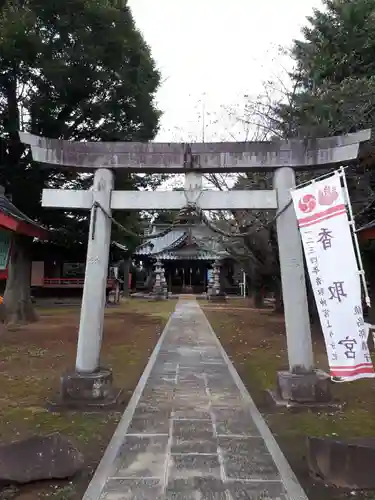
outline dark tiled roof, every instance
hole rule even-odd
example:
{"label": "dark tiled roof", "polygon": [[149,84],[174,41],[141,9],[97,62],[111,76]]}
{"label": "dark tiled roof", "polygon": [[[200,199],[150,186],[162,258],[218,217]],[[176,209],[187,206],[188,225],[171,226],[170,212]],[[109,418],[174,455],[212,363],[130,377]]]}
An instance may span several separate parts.
{"label": "dark tiled roof", "polygon": [[[175,246],[181,239],[185,238],[186,234],[185,229],[173,229],[167,233],[163,236],[158,238],[152,238],[152,232],[150,235],[150,239],[149,239],[139,247],[136,249],[135,254],[138,255],[155,255],[167,250]],[[159,232],[158,230],[155,230],[155,234]]]}
{"label": "dark tiled roof", "polygon": [[[202,259],[215,259],[228,254],[224,247],[220,244],[216,235],[213,231],[204,224],[189,224],[176,226],[163,236],[158,238],[153,238],[151,233],[148,240],[135,250],[135,255],[156,256],[163,259],[191,258],[186,255],[184,256],[183,248],[192,244],[196,247],[193,258]],[[160,225],[154,225],[154,233],[159,233],[166,226]]]}

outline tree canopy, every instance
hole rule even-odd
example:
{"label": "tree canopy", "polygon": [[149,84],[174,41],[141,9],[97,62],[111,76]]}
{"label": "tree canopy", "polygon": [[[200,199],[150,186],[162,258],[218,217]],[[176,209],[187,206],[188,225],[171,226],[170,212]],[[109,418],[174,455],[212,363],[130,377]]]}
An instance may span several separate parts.
{"label": "tree canopy", "polygon": [[[260,126],[267,130],[269,137],[288,138],[296,137],[302,139],[338,135],[354,132],[366,128],[374,128],[375,120],[375,63],[372,55],[375,51],[375,33],[373,29],[375,17],[375,0],[323,0],[323,8],[314,10],[302,31],[302,38],[294,41],[290,53],[294,63],[294,69],[289,75],[291,85],[282,85],[281,97],[272,101],[265,90],[266,99],[249,105],[251,116],[261,117]],[[346,171],[350,194],[358,225],[374,218],[375,186],[374,163],[373,154],[366,151],[359,162],[354,162]],[[298,180],[307,180],[323,172],[298,172]],[[272,81],[268,87],[274,86]]]}
{"label": "tree canopy", "polygon": [[324,10],[315,9],[313,15],[307,18],[309,25],[302,29],[303,39],[294,41],[291,54],[295,62],[295,68],[292,74],[293,89],[289,93],[287,102],[275,109],[284,136],[297,136],[302,138],[344,134],[374,125],[375,86],[375,63],[372,55],[375,49],[375,34],[373,28],[375,17],[375,0],[324,0]]}
{"label": "tree canopy", "polygon": [[[366,128],[375,128],[375,63],[372,55],[375,51],[375,33],[373,29],[375,14],[375,0],[323,0],[323,8],[314,10],[303,29],[301,38],[293,42],[291,50],[285,50],[283,55],[292,57],[294,69],[287,74],[287,79],[276,75],[264,84],[264,89],[259,96],[249,97],[244,110],[238,117],[239,121],[250,126],[255,138],[278,139],[298,138],[303,139],[345,134]],[[375,218],[375,181],[373,156],[367,152],[347,170],[347,178],[352,202],[358,225]],[[257,274],[263,284],[269,272],[274,276],[277,265],[277,249],[274,243],[274,225],[268,235],[265,228],[256,233],[253,238],[245,238],[242,253],[247,250],[250,256],[248,262],[256,279]],[[261,188],[257,175],[251,173],[238,179],[248,189]],[[244,221],[240,225],[260,227],[263,222],[256,213],[244,213]],[[305,181],[325,171],[297,172],[297,181]],[[272,220],[273,214],[265,214],[261,215]]]}
{"label": "tree canopy", "polygon": [[[41,207],[41,192],[43,187],[87,188],[91,183],[91,176],[83,176],[70,169],[62,170],[41,167],[32,162],[30,152],[19,142],[18,131],[22,130],[52,138],[83,141],[150,141],[157,132],[160,113],[153,101],[160,82],[160,75],[146,43],[136,26],[126,0],[3,0],[0,5],[0,181],[15,205],[33,219],[52,229],[69,231],[69,240],[75,244],[86,239],[87,215],[76,216],[62,211],[52,211]],[[132,189],[158,183],[160,179],[153,176],[138,176],[121,173],[116,175],[115,188]],[[135,214],[115,214],[122,224],[136,229],[139,221]],[[128,237],[127,245],[130,249],[137,242]],[[67,243],[66,233],[63,232],[63,242]]]}
{"label": "tree canopy", "polygon": [[[347,0],[324,0],[324,9],[316,10],[307,20],[309,24],[302,29],[303,39],[294,41],[291,53],[296,66],[291,76],[292,86],[287,95],[287,99],[273,107],[273,124],[284,137],[297,137],[301,138],[330,136],[344,134],[367,128],[373,128],[375,124],[375,63],[371,55],[375,50],[375,34],[372,28],[375,17],[375,0],[358,0],[354,2]],[[362,210],[370,199],[375,199],[375,177],[373,173],[373,154],[362,157],[360,162],[347,171],[352,201],[357,212]],[[366,215],[372,215],[370,210]]]}
{"label": "tree canopy", "polygon": [[[160,113],[154,105],[154,97],[159,85],[160,77],[148,47],[136,27],[127,3],[114,0],[69,0],[62,2],[55,0],[8,0],[3,3],[0,14],[0,129],[1,161],[0,180],[16,206],[32,217],[51,227],[62,227],[55,221],[63,216],[62,212],[50,212],[40,206],[41,189],[46,186],[60,187],[69,182],[70,187],[87,185],[92,180],[84,179],[73,171],[66,172],[35,167],[19,141],[17,132],[21,129],[54,138],[81,140],[130,141],[148,141],[156,135]],[[133,186],[148,181],[144,178],[131,178],[117,175],[116,184]]]}

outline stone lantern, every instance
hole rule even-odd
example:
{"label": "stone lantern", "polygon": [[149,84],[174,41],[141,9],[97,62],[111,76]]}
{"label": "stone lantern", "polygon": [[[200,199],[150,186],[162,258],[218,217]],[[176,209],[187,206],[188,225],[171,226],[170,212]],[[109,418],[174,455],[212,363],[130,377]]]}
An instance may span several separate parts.
{"label": "stone lantern", "polygon": [[209,288],[208,299],[212,301],[225,301],[226,297],[225,293],[221,290],[220,277],[221,262],[218,258],[214,263],[211,283],[209,284]]}
{"label": "stone lantern", "polygon": [[166,298],[165,289],[166,291],[166,281],[164,271],[164,269],[160,260],[158,259],[155,265],[155,280],[152,293],[153,298],[157,300],[161,300]]}

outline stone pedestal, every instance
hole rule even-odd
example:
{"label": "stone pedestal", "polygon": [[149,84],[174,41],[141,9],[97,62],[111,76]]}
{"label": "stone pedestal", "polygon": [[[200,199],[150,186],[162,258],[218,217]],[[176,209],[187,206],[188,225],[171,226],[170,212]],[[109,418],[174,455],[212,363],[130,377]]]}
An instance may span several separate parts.
{"label": "stone pedestal", "polygon": [[333,405],[331,390],[331,381],[329,376],[325,373],[319,370],[314,370],[310,372],[292,373],[288,371],[281,371],[277,373],[277,384],[276,391],[269,391],[274,403],[280,406],[304,406],[309,407]]}
{"label": "stone pedestal", "polygon": [[121,285],[122,281],[117,279],[116,278],[113,289],[109,292],[107,301],[106,306],[113,306],[118,305],[120,304],[121,294]]}
{"label": "stone pedestal", "polygon": [[226,295],[224,292],[218,291],[220,292],[216,293],[213,292],[207,296],[207,299],[212,302],[226,302]]}
{"label": "stone pedestal", "polygon": [[94,373],[88,373],[68,372],[62,375],[60,382],[60,394],[57,400],[49,403],[52,408],[60,407],[69,409],[72,408],[82,409],[87,408],[96,408],[112,406],[119,403],[119,398],[122,391],[114,389],[113,384],[113,376],[111,369],[102,368]]}
{"label": "stone pedestal", "polygon": [[310,373],[304,373],[296,374],[285,371],[278,372],[277,377],[277,390],[283,400],[287,400],[299,402],[315,402],[326,403],[331,401],[331,382],[329,376],[322,372],[316,370]]}

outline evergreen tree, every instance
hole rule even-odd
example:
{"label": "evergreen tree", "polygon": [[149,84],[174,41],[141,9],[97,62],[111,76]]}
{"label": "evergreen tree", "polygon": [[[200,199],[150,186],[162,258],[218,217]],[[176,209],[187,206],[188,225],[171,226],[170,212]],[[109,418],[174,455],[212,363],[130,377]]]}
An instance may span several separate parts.
{"label": "evergreen tree", "polygon": [[[296,68],[292,75],[293,87],[284,103],[273,107],[274,119],[273,124],[277,123],[284,137],[312,138],[345,134],[368,128],[375,128],[375,64],[372,55],[375,51],[375,33],[372,28],[375,17],[375,0],[324,0],[324,10],[315,10],[313,15],[308,18],[309,24],[302,31],[305,39],[295,41],[292,50]],[[361,161],[347,172],[353,201],[360,211],[368,202],[368,197],[375,193],[375,180],[373,172],[373,156],[366,151],[361,156]]]}
{"label": "evergreen tree", "polygon": [[[92,182],[89,177],[83,178],[74,171],[40,168],[31,162],[30,154],[19,141],[18,129],[53,138],[97,141],[149,141],[156,135],[160,114],[153,102],[160,81],[160,77],[147,45],[137,29],[126,0],[4,0],[0,5],[0,180],[15,205],[33,219],[52,229],[65,228],[76,234],[75,243],[81,239],[83,228],[87,227],[87,217],[74,218],[63,211],[48,211],[40,206],[42,187],[86,187]],[[4,300],[9,320],[34,319],[30,298],[30,265],[21,277],[11,273],[14,278],[8,280]],[[121,173],[116,176],[115,188],[128,189],[147,184],[149,177],[139,177]],[[121,224],[137,225],[134,215],[121,214]],[[22,238],[17,238],[14,250],[26,243]]]}
{"label": "evergreen tree", "polygon": [[[324,10],[314,10],[313,15],[308,18],[309,25],[303,29],[304,39],[294,41],[292,53],[295,63],[295,70],[292,75],[293,87],[283,104],[274,106],[273,124],[277,123],[282,136],[287,137],[312,138],[345,134],[368,128],[375,128],[375,60],[373,56],[375,52],[375,0],[324,0]],[[346,171],[354,211],[360,215],[357,221],[358,226],[375,218],[375,184],[373,147],[363,149],[360,153],[360,159]],[[367,269],[373,288],[373,303],[375,294],[375,268],[371,264]],[[373,245],[365,259],[369,263],[374,261]],[[303,175],[312,177],[316,172]]]}
{"label": "evergreen tree", "polygon": [[297,136],[301,138],[343,134],[374,126],[375,89],[375,64],[373,56],[375,49],[375,32],[373,28],[375,17],[375,0],[324,0],[324,10],[314,10],[314,14],[307,18],[309,23],[302,31],[305,39],[294,41],[292,55],[296,64],[292,77],[294,85],[286,103],[275,109],[283,134],[288,137]]}

